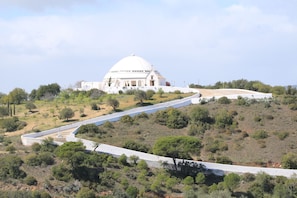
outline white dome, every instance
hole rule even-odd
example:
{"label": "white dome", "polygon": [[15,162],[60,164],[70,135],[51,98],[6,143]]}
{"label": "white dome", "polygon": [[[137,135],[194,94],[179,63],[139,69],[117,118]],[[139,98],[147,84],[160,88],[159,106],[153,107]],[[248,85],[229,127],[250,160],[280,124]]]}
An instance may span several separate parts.
{"label": "white dome", "polygon": [[146,78],[146,77],[153,69],[152,65],[144,59],[141,57],[133,55],[124,58],[117,62],[109,71],[105,76],[104,79],[106,80],[110,78],[116,79],[117,78],[122,78],[120,79],[129,78]]}
{"label": "white dome", "polygon": [[141,71],[145,72],[146,71],[150,71],[153,69],[150,63],[138,56],[132,55],[127,57],[126,57],[117,62],[110,70],[110,72],[130,72]]}

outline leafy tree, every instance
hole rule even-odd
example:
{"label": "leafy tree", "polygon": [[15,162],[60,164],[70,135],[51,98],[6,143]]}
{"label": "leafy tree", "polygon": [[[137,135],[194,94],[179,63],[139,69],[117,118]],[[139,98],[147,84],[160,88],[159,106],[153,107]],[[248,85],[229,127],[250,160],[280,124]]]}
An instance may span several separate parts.
{"label": "leafy tree", "polygon": [[116,110],[119,106],[120,103],[119,102],[117,99],[110,98],[107,100],[107,104],[112,107],[115,112]]}
{"label": "leafy tree", "polygon": [[35,104],[32,102],[27,102],[25,106],[27,110],[28,108],[29,112],[32,112],[32,108],[33,109],[37,108]]}
{"label": "leafy tree", "polygon": [[98,99],[105,94],[105,92],[101,90],[97,89],[91,89],[89,92],[89,97],[94,100],[97,100]]}
{"label": "leafy tree", "polygon": [[73,167],[71,168],[75,168],[78,166],[84,161],[86,157],[84,151],[85,153],[85,147],[82,142],[67,142],[57,148],[55,152],[57,156],[63,159],[67,160],[68,164],[69,164]]}
{"label": "leafy tree", "polygon": [[60,115],[60,119],[66,119],[66,121],[70,120],[68,119],[74,117],[74,111],[70,108],[65,108],[61,110]]}
{"label": "leafy tree", "polygon": [[226,188],[232,192],[239,186],[240,180],[240,176],[234,173],[231,173],[227,175],[224,178],[224,184]]}
{"label": "leafy tree", "polygon": [[297,169],[297,154],[290,152],[284,155],[283,156],[281,162],[282,167],[288,169]]}
{"label": "leafy tree", "polygon": [[[57,83],[54,83],[46,85],[41,85],[36,91],[36,98],[34,98],[39,100],[42,99],[50,99],[56,97],[60,92],[61,87]],[[33,95],[31,91],[32,96]]]}
{"label": "leafy tree", "polygon": [[153,148],[153,152],[154,154],[168,157],[172,157],[175,165],[175,167],[177,167],[176,160],[176,158],[185,159],[191,159],[190,153],[191,154],[199,155],[200,153],[200,149],[202,146],[200,140],[196,138],[187,136],[169,136],[171,137],[167,137],[159,138],[156,142]]}
{"label": "leafy tree", "polygon": [[15,104],[19,104],[22,103],[22,102],[27,100],[28,95],[25,91],[25,90],[20,88],[16,88],[12,90],[9,94],[9,101]]}
{"label": "leafy tree", "polygon": [[147,99],[147,97],[146,92],[141,90],[137,90],[135,93],[134,99],[135,101],[139,101],[140,105],[142,106],[143,105],[143,101]]}

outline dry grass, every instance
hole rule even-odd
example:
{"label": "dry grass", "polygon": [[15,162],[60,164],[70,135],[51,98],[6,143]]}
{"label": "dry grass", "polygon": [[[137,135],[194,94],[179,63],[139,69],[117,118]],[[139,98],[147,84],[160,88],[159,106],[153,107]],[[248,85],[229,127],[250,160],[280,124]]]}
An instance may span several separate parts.
{"label": "dry grass", "polygon": [[[204,161],[210,161],[219,156],[227,156],[236,164],[257,165],[264,164],[270,166],[279,164],[283,155],[288,152],[297,152],[297,147],[295,143],[297,140],[297,122],[291,119],[297,115],[297,112],[291,110],[286,106],[273,103],[270,108],[265,108],[264,102],[252,104],[249,106],[240,106],[233,102],[228,105],[224,105],[214,102],[204,105],[209,111],[212,118],[220,109],[226,109],[229,111],[235,111],[238,113],[234,118],[238,123],[236,130],[220,130],[214,127],[206,131],[202,140],[205,145],[210,136],[213,140],[218,140],[228,145],[228,150],[218,151],[214,154],[206,151],[203,147],[200,158]],[[154,115],[150,115],[150,119],[144,119],[138,120],[132,125],[123,124],[120,122],[113,123],[115,129],[107,129],[101,126],[107,133],[101,138],[96,140],[100,142],[118,146],[122,146],[127,140],[133,140],[143,144],[152,146],[157,139],[164,136],[181,135],[187,135],[189,127],[182,129],[170,129],[165,126],[158,125],[154,121]],[[268,138],[257,140],[251,137],[257,130],[265,130],[268,134]],[[289,136],[281,140],[277,134],[287,132]],[[194,105],[180,109],[187,114]],[[261,117],[261,122],[255,121],[255,116]],[[244,137],[247,133],[248,137]]]}

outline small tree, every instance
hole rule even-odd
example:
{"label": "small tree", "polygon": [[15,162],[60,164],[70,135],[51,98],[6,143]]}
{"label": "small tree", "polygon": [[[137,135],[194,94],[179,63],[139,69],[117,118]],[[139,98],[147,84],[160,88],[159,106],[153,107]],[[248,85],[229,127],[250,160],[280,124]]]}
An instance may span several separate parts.
{"label": "small tree", "polygon": [[164,93],[163,89],[161,88],[159,88],[157,94],[158,94],[161,99]]}
{"label": "small tree", "polygon": [[117,99],[110,98],[107,100],[107,104],[112,107],[115,112],[116,110],[119,106],[120,103],[119,102]]}
{"label": "small tree", "polygon": [[74,117],[74,111],[70,108],[64,108],[60,113],[60,119],[66,119],[66,121],[68,121],[70,117],[71,118]]}
{"label": "small tree", "polygon": [[137,90],[135,93],[134,99],[135,101],[139,101],[140,105],[142,106],[143,105],[143,101],[147,99],[147,95],[146,92],[145,92],[141,90]]}
{"label": "small tree", "polygon": [[37,108],[35,104],[32,102],[27,102],[25,106],[27,110],[28,108],[29,112],[33,113],[32,112],[32,109],[36,109]]}
{"label": "small tree", "polygon": [[147,100],[151,100],[153,96],[155,93],[155,91],[153,90],[147,90],[146,92],[146,96]]}

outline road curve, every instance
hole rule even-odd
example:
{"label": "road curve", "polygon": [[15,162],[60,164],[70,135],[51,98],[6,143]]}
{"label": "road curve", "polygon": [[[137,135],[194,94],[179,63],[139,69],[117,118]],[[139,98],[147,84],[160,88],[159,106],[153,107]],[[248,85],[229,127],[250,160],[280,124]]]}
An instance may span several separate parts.
{"label": "road curve", "polygon": [[[100,144],[88,140],[76,138],[75,135],[78,129],[81,125],[93,123],[97,125],[100,125],[107,121],[111,121],[111,122],[119,120],[122,116],[127,115],[134,116],[140,113],[144,112],[149,113],[153,113],[159,110],[165,109],[171,107],[177,108],[193,104],[193,101],[201,100],[199,92],[195,95],[185,98],[172,101],[144,107],[141,107],[129,110],[123,112],[119,112],[102,116],[60,127],[44,131],[43,132],[26,134],[21,136],[22,143],[29,146],[36,142],[40,143],[45,136],[67,130],[73,129],[72,133],[66,137],[66,141],[82,141],[86,147],[87,150],[94,150],[98,152],[107,153],[118,157],[124,153],[127,157],[133,156],[131,155],[137,156],[141,159],[145,160],[149,166],[154,167],[160,167],[162,162],[173,164],[172,158],[164,157],[140,152],[104,144]],[[274,168],[252,167],[246,166],[230,165],[197,161],[195,162],[202,164],[209,170],[218,175],[222,175],[229,172],[242,173],[251,173],[256,174],[260,172],[264,172],[270,175],[276,176],[280,176],[291,177],[297,174],[297,170]],[[255,91],[249,96],[252,98],[257,97]],[[233,98],[235,94],[231,94],[229,98]],[[258,98],[264,96],[261,92]],[[243,95],[246,97],[249,95],[245,94]],[[62,144],[61,142],[57,142],[58,144]],[[181,159],[176,160],[181,162]],[[270,95],[264,95],[266,97]],[[238,94],[237,96],[242,95]]]}

